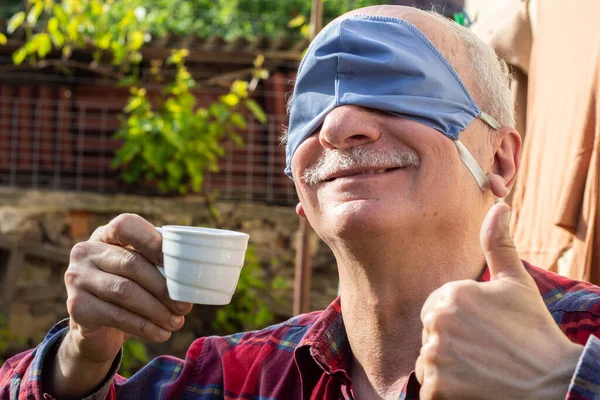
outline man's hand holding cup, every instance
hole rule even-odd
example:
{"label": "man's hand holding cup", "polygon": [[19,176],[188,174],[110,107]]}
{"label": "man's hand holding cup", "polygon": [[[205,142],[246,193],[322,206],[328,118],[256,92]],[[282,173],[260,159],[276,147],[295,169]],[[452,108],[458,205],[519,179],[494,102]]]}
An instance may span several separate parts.
{"label": "man's hand holding cup", "polygon": [[[205,304],[228,304],[235,287],[243,262],[248,236],[242,233],[189,227],[162,227],[163,234],[169,238],[164,241],[160,231],[139,215],[123,214],[96,230],[88,241],[74,245],[71,254],[71,261],[65,276],[68,297],[67,308],[70,318],[70,327],[55,357],[50,381],[44,383],[55,397],[59,398],[84,395],[97,387],[105,378],[116,356],[127,339],[133,335],[148,341],[157,343],[167,341],[173,332],[181,329],[184,323],[184,316],[190,312],[193,302]],[[221,262],[232,257],[231,252],[217,247],[233,234],[237,255],[234,273],[229,270],[218,274],[225,267],[213,261]],[[185,275],[184,285],[175,281]],[[224,287],[232,293],[217,292]],[[217,248],[209,249],[202,246],[206,244]],[[170,289],[177,289],[170,296]]]}

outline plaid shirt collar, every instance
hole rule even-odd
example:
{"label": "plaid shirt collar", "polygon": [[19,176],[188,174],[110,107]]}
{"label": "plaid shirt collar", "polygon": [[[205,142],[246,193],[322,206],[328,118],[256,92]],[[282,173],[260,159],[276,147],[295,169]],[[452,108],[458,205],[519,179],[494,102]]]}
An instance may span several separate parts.
{"label": "plaid shirt collar", "polygon": [[[350,356],[350,348],[341,312],[341,303],[339,295],[320,315],[314,322],[299,344],[296,350],[295,355],[296,362],[301,376],[304,380],[304,375],[316,367],[330,375],[340,373],[349,380],[347,372],[349,366]],[[307,350],[311,357],[299,357],[299,352],[306,352]]]}

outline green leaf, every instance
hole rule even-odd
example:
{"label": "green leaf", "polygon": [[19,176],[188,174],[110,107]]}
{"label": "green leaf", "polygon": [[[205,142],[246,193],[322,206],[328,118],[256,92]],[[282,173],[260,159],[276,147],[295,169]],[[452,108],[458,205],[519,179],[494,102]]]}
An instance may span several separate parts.
{"label": "green leaf", "polygon": [[229,94],[222,96],[221,97],[221,102],[226,105],[230,107],[234,107],[238,104],[239,104],[240,99],[236,94],[230,93]]}
{"label": "green leaf", "polygon": [[47,25],[47,29],[49,33],[52,33],[57,31],[59,26],[59,22],[57,18],[55,17],[53,17],[49,19]]}
{"label": "green leaf", "polygon": [[257,71],[256,75],[259,79],[263,79],[264,80],[269,78],[269,71],[265,69],[261,69]]}
{"label": "green leaf", "polygon": [[20,26],[21,26],[25,19],[25,12],[20,12],[12,16],[11,18],[8,22],[7,27],[7,33],[10,34],[14,33],[15,30]]}
{"label": "green leaf", "polygon": [[254,63],[254,67],[257,68],[261,68],[264,62],[264,55],[260,54],[255,58]]}
{"label": "green leaf", "polygon": [[125,106],[124,112],[128,113],[132,112],[142,105],[144,101],[144,99],[140,97],[133,97],[129,102],[126,107]]}
{"label": "green leaf", "polygon": [[175,161],[171,161],[166,164],[165,168],[170,175],[176,180],[180,180],[184,173],[184,169],[182,165],[179,162]]}
{"label": "green leaf", "polygon": [[308,38],[310,35],[310,25],[306,24],[301,27],[300,32],[303,37]]}
{"label": "green leaf", "polygon": [[98,16],[102,15],[103,11],[103,9],[102,4],[98,1],[97,0],[91,2],[91,14],[94,16]]}
{"label": "green leaf", "polygon": [[0,33],[0,45],[5,45],[7,42],[7,38],[4,34]]}
{"label": "green leaf", "polygon": [[299,15],[297,16],[288,22],[288,27],[291,28],[297,28],[301,26],[306,23],[306,17],[303,15]]}
{"label": "green leaf", "polygon": [[60,25],[64,26],[68,23],[68,19],[61,5],[57,4],[55,4],[53,9],[54,15],[58,20],[60,24]]}
{"label": "green leaf", "polygon": [[43,2],[37,2],[31,9],[28,15],[27,16],[27,21],[31,26],[35,25],[43,9]]}
{"label": "green leaf", "polygon": [[240,147],[243,146],[243,140],[241,136],[235,133],[231,133],[230,136],[236,146]]}
{"label": "green leaf", "polygon": [[27,56],[27,51],[22,46],[21,48],[15,51],[12,55],[13,62],[15,65],[19,65],[24,61]]}
{"label": "green leaf", "polygon": [[79,22],[77,19],[73,19],[67,24],[66,29],[68,36],[71,40],[76,40],[78,36],[79,28]]}
{"label": "green leaf", "polygon": [[251,111],[254,116],[260,123],[264,124],[266,123],[268,118],[266,114],[260,106],[252,99],[248,99],[247,98],[246,103],[247,108]]}
{"label": "green leaf", "polygon": [[120,87],[128,87],[133,86],[138,84],[138,80],[136,76],[132,75],[130,75],[118,81],[117,86]]}
{"label": "green leaf", "polygon": [[241,129],[246,129],[247,125],[245,120],[244,118],[241,114],[237,113],[232,113],[230,117],[231,122],[237,127]]}
{"label": "green leaf", "polygon": [[237,80],[235,81],[234,81],[231,88],[231,92],[241,98],[245,98],[248,97],[248,82]]}
{"label": "green leaf", "polygon": [[39,57],[43,58],[51,51],[52,47],[52,42],[48,34],[43,33],[38,35],[38,43],[39,43],[37,51]]}
{"label": "green leaf", "polygon": [[209,110],[210,114],[216,118],[219,122],[223,122],[224,121],[228,118],[229,114],[227,108],[224,104],[218,103],[214,102],[216,103],[212,103],[209,107]]}
{"label": "green leaf", "polygon": [[133,50],[137,50],[141,48],[144,43],[144,33],[140,31],[133,31],[129,36],[129,41],[128,45],[129,49]]}
{"label": "green leaf", "polygon": [[101,49],[105,50],[110,48],[111,42],[112,37],[110,33],[106,33],[96,40],[96,45]]}
{"label": "green leaf", "polygon": [[118,151],[118,155],[121,160],[120,164],[128,163],[137,155],[138,155],[141,150],[140,144],[129,141],[124,144]]}

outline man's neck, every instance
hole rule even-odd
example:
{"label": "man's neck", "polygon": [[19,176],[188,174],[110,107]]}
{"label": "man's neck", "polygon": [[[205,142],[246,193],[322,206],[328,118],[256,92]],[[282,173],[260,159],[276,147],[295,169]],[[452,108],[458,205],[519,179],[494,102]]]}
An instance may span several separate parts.
{"label": "man's neck", "polygon": [[362,242],[360,256],[334,250],[340,271],[340,288],[343,319],[352,352],[351,374],[357,398],[397,398],[403,384],[413,370],[421,345],[422,324],[420,318],[420,311],[429,294],[447,282],[464,279],[477,279],[484,265],[483,258],[476,247],[453,248],[441,251],[442,247],[421,252],[416,248],[393,252],[381,252],[381,246],[370,253]]}

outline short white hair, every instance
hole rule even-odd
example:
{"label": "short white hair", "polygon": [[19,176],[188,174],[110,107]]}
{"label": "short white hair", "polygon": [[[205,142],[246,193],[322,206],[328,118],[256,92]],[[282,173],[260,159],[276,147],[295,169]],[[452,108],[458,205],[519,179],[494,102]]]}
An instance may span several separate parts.
{"label": "short white hair", "polygon": [[[510,87],[510,76],[507,64],[495,54],[494,50],[480,39],[470,30],[434,11],[427,12],[438,18],[439,22],[451,30],[460,41],[469,59],[461,65],[468,71],[476,86],[477,93],[472,93],[481,111],[491,116],[499,122],[501,126],[515,127],[515,116],[513,99]],[[287,142],[288,130],[285,126],[280,141],[284,146]],[[286,108],[289,115],[292,106],[293,92],[288,99]],[[450,55],[443,55],[454,65]]]}
{"label": "short white hair", "polygon": [[[499,122],[501,126],[515,127],[515,117],[513,97],[510,88],[510,76],[507,64],[495,54],[494,50],[468,29],[434,11],[427,12],[438,18],[439,22],[451,30],[460,41],[468,59],[460,63],[473,79],[477,93],[471,93],[475,98],[481,111],[491,116]],[[454,66],[451,58],[445,55]]]}

